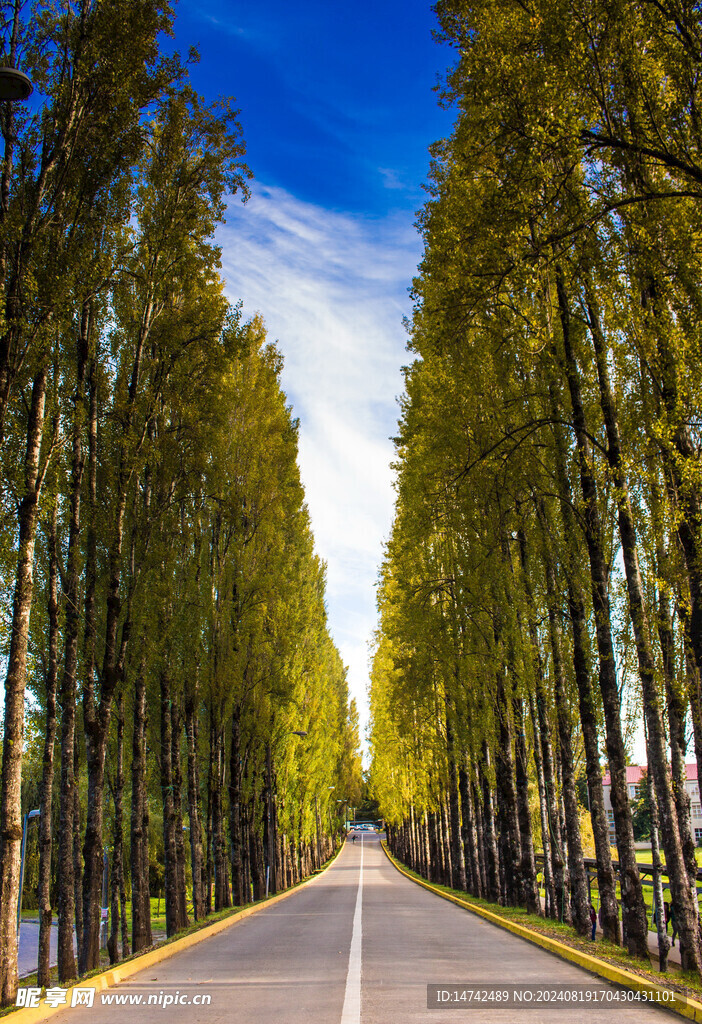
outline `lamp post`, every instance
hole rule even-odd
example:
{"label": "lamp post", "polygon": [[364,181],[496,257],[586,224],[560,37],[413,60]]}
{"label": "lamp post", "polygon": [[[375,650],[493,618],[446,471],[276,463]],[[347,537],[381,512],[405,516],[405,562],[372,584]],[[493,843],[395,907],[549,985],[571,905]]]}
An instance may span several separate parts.
{"label": "lamp post", "polygon": [[19,939],[21,920],[21,914],[24,874],[26,849],[26,841],[29,821],[34,819],[40,817],[40,809],[35,809],[26,813],[24,818],[21,848],[21,857],[20,872],[19,889],[17,911],[17,937],[19,943]]}
{"label": "lamp post", "polygon": [[12,67],[0,67],[0,101],[9,102],[19,100],[25,100],[31,95],[33,88],[31,81],[26,74]]}
{"label": "lamp post", "polygon": [[[347,820],[348,798],[338,798],[336,802],[337,804],[343,804],[343,814],[340,838],[340,841],[345,841],[347,830]],[[342,810],[340,807],[338,810]]]}

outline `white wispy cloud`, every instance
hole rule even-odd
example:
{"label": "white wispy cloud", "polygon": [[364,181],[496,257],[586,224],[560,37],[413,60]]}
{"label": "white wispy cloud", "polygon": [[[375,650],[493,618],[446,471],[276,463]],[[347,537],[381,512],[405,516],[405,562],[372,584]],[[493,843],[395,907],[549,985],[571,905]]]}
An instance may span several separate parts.
{"label": "white wispy cloud", "polygon": [[365,706],[368,675],[368,645],[375,627],[375,580],[392,519],[393,495],[390,465],[394,452],[389,438],[395,431],[397,416],[396,396],[402,391],[401,365],[407,360],[402,318],[411,311],[407,291],[421,248],[409,214],[371,221],[300,201],[283,190],[259,186],[246,207],[231,203],[227,224],[218,234],[229,298],[243,301],[246,315],[261,312],[271,339],[276,339],[285,358],[284,387],[300,421],[300,464],[318,552],[328,565],[328,605],[331,630],[349,669],[350,688],[366,720]]}

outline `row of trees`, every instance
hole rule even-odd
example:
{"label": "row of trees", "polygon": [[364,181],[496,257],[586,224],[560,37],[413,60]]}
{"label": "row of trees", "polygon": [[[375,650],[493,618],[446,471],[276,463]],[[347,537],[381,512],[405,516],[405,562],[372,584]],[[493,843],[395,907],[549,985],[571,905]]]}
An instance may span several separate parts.
{"label": "row of trees", "polygon": [[[603,759],[608,766],[618,855],[623,936],[630,953],[647,959],[647,925],[626,784],[626,728],[631,712],[642,721],[648,754],[654,865],[660,834],[681,941],[683,968],[699,972],[701,963],[695,856],[685,778],[688,722],[702,764],[702,476],[700,470],[702,148],[698,67],[702,46],[699,8],[682,0],[438,0],[442,37],[458,51],[443,97],[459,108],[453,135],[435,146],[428,202],[419,220],[426,240],[410,340],[416,359],[408,369],[399,435],[397,512],[379,589],[381,621],[372,672],[372,779],[396,849],[418,867],[480,895],[539,910],[535,847],[543,851],[547,910],[588,934],[588,887],[583,861],[577,774],[584,759],[605,937],[622,941],[602,783]],[[529,784],[538,787],[538,821],[530,815]],[[654,892],[662,922],[660,883]],[[668,940],[660,931],[663,964]]]}
{"label": "row of trees", "polygon": [[[16,920],[23,810],[39,806],[40,984],[48,984],[51,907],[58,907],[60,982],[97,967],[104,849],[110,847],[111,958],[151,944],[149,852],[156,828],[162,832],[167,933],[187,924],[186,876],[195,917],[294,883],[330,853],[337,803],[360,782],[357,727],[341,661],[326,628],[323,567],[315,555],[297,464],[297,427],[280,386],[281,358],[257,319],[246,324],[224,299],[214,232],[230,194],[248,191],[241,130],[229,101],[208,106],[191,90],[181,61],[158,50],[173,23],[169,5],[150,0],[41,5],[25,21],[20,0],[3,8],[3,62],[24,68],[44,105],[4,104],[0,120],[5,145],[0,184],[0,381],[2,628],[7,661],[0,817],[0,1001],[13,1002],[17,984]],[[41,765],[23,778],[26,700],[43,737]]]}

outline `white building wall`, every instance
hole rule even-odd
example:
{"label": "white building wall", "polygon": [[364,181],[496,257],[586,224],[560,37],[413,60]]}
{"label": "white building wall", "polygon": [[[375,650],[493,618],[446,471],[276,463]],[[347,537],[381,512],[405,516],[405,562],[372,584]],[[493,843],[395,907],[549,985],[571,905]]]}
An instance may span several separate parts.
{"label": "white building wall", "polygon": [[[695,779],[688,778],[686,782],[686,790],[690,798],[691,808],[691,831],[696,844],[702,846],[702,806],[700,798],[699,782]],[[603,785],[605,811],[608,817],[610,832],[610,840],[613,846],[616,842],[616,835],[614,825],[614,817],[610,794],[610,784]],[[627,787],[630,800],[635,800],[638,795],[638,784],[628,782]]]}

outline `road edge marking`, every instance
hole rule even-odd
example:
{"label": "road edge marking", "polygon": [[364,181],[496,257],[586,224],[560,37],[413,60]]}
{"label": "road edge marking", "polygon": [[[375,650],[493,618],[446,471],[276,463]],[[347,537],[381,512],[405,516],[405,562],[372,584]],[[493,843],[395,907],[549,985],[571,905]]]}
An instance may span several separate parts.
{"label": "road edge marking", "polygon": [[362,945],[363,870],[364,854],[363,834],[361,840],[361,855],[357,896],[355,906],[349,955],[349,960],[341,1020],[341,1024],[360,1024],[361,1018]]}
{"label": "road edge marking", "polygon": [[388,859],[396,870],[411,881],[446,900],[499,926],[526,940],[611,982],[636,991],[651,993],[665,993],[665,1001],[652,1000],[650,1005],[679,1014],[693,1021],[702,1022],[702,1002],[683,996],[671,989],[646,979],[568,946],[548,936],[543,935],[515,922],[509,921],[480,906],[441,890],[425,880],[417,878],[404,869],[388,849],[385,841],[381,841],[381,845]]}
{"label": "road edge marking", "polygon": [[71,995],[74,989],[92,988],[97,992],[101,992],[132,976],[169,958],[219,933],[270,906],[293,895],[319,879],[333,866],[346,843],[342,843],[338,851],[323,868],[296,885],[259,902],[246,906],[221,920],[205,926],[191,934],[164,944],[97,975],[85,977],[64,990],[67,994],[67,1002],[54,1007],[18,1008],[0,1017],[0,1021],[21,1024],[38,1024],[57,1013],[71,1009]]}

